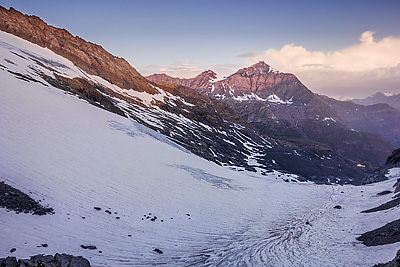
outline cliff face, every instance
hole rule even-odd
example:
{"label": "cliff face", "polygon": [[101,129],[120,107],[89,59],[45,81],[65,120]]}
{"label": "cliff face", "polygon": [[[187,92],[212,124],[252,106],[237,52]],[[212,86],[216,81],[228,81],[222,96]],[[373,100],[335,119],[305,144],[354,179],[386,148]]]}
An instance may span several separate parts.
{"label": "cliff face", "polygon": [[400,166],[400,148],[396,150],[392,152],[392,153],[388,158],[385,165],[394,166],[392,165],[399,166]]}
{"label": "cliff face", "polygon": [[99,45],[88,42],[78,37],[72,36],[67,30],[56,28],[47,24],[38,17],[26,15],[12,8],[8,10],[0,6],[0,30],[10,33],[40,46],[48,48],[54,52],[70,60],[87,73],[99,76],[116,85],[122,88],[131,89],[142,92],[145,91],[149,93],[157,93],[136,70],[124,59],[116,57],[109,53]]}

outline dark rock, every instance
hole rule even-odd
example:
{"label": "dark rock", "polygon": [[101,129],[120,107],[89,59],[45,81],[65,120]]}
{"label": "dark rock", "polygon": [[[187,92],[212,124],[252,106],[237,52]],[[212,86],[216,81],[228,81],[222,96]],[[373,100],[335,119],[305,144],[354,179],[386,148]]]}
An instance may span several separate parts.
{"label": "dark rock", "polygon": [[66,254],[58,254],[58,253],[53,256],[49,255],[36,255],[29,258],[31,259],[19,259],[18,261],[13,257],[8,257],[5,259],[0,259],[0,266],[3,267],[90,267],[89,261],[80,256],[74,256]]}
{"label": "dark rock", "polygon": [[0,182],[0,206],[5,208],[9,210],[14,210],[17,214],[22,213],[31,213],[34,215],[41,215],[52,214],[54,213],[52,208],[46,208],[41,205],[38,200],[36,201],[26,194],[19,190],[10,186],[3,182]]}
{"label": "dark rock", "polygon": [[400,179],[397,179],[397,181],[394,185],[393,187],[395,188],[394,194],[395,193],[400,192]]}
{"label": "dark rock", "polygon": [[397,206],[400,205],[400,198],[396,198],[383,204],[377,207],[367,210],[362,211],[362,213],[368,213],[380,211],[387,210],[389,209]]}
{"label": "dark rock", "polygon": [[93,245],[81,245],[81,248],[86,249],[93,250],[97,249],[97,247]]}
{"label": "dark rock", "polygon": [[157,248],[156,247],[153,251],[159,254],[163,254],[164,252]]}
{"label": "dark rock", "polygon": [[44,243],[45,244],[41,244],[42,247],[48,247],[48,244]]}
{"label": "dark rock", "polygon": [[342,206],[341,205],[337,205],[333,207],[336,209],[342,209]]}
{"label": "dark rock", "polygon": [[399,165],[400,167],[400,148],[392,152],[392,154],[388,157],[385,165],[397,166]]}
{"label": "dark rock", "polygon": [[16,248],[13,248],[9,251],[12,253],[16,251]]}
{"label": "dark rock", "polygon": [[385,225],[381,227],[365,233],[358,237],[357,240],[362,241],[364,245],[369,246],[375,246],[389,244],[397,242],[400,242],[400,219],[399,219]]}
{"label": "dark rock", "polygon": [[99,207],[94,207],[94,209],[100,211],[102,209]]}
{"label": "dark rock", "polygon": [[120,219],[120,217],[116,217],[116,219]]}
{"label": "dark rock", "polygon": [[4,266],[11,267],[15,267],[19,266],[17,264],[17,259],[14,257],[7,257],[4,261]]}
{"label": "dark rock", "polygon": [[387,190],[377,193],[378,196],[386,195],[392,193],[392,191]]}

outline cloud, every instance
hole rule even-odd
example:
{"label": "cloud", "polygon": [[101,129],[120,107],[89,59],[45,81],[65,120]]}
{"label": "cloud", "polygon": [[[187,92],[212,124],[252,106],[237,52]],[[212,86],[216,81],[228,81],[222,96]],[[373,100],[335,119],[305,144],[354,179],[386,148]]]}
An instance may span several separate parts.
{"label": "cloud", "polygon": [[338,92],[343,93],[345,87],[348,95],[352,94],[356,96],[367,93],[372,90],[372,86],[382,87],[391,86],[391,88],[375,88],[374,91],[385,90],[397,90],[400,94],[400,85],[389,81],[400,80],[399,68],[400,60],[400,37],[389,36],[379,40],[375,40],[374,35],[375,33],[371,31],[365,31],[359,38],[359,43],[353,45],[340,50],[328,52],[318,51],[311,51],[302,46],[297,46],[293,44],[286,44],[280,50],[274,49],[268,49],[263,53],[246,58],[249,65],[259,60],[263,60],[280,71],[293,73],[297,76],[313,91],[322,92],[333,95]]}
{"label": "cloud", "polygon": [[248,52],[246,53],[245,53],[237,55],[237,57],[244,58],[252,58],[257,56],[257,53],[252,52]]}

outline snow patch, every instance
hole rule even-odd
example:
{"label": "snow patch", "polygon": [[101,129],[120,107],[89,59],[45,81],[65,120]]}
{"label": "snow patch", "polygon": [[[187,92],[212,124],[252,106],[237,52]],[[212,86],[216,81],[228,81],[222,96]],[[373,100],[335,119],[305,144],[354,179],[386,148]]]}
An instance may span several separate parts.
{"label": "snow patch", "polygon": [[256,94],[252,92],[251,94],[244,94],[240,96],[234,96],[233,99],[237,101],[257,100],[260,101],[268,102],[278,104],[290,105],[293,104],[293,97],[289,98],[291,99],[284,100],[280,99],[277,95],[273,94],[270,95],[266,98],[265,99],[260,97]]}

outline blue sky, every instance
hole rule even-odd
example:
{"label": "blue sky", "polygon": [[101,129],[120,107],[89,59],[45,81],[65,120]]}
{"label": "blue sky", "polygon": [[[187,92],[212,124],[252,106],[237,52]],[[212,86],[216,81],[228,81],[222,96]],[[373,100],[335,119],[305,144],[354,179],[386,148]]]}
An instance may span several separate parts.
{"label": "blue sky", "polygon": [[[8,8],[12,6],[24,13],[38,16],[51,25],[63,28],[87,40],[101,45],[114,55],[123,57],[133,64],[144,75],[163,72],[174,76],[189,77],[195,76],[203,70],[212,69],[222,76],[229,75],[238,69],[252,64],[259,60],[264,60],[279,70],[294,73],[313,91],[334,96],[362,96],[378,91],[392,91],[400,94],[400,77],[379,77],[371,83],[364,80],[361,74],[347,73],[355,69],[341,66],[336,58],[331,58],[333,54],[361,44],[360,38],[363,33],[370,31],[376,43],[390,36],[400,38],[400,0],[367,1],[369,0],[301,1],[238,1],[234,0],[170,1],[151,0],[145,1],[50,1],[44,0],[34,1],[20,0],[6,1],[0,0],[0,4]],[[297,66],[286,63],[297,61],[281,50],[286,46],[291,51],[299,51],[299,46],[306,51],[297,57],[304,57],[309,52],[323,53],[325,57],[317,57],[315,64],[307,59],[307,64],[300,60]],[[396,68],[396,62],[372,64],[375,69],[385,67]],[[302,67],[320,64],[323,68],[309,70]],[[336,72],[327,73],[328,64],[334,64]],[[347,77],[338,85],[336,75]],[[371,53],[384,47],[378,45],[373,49],[366,49]],[[393,51],[395,59],[400,58],[399,52]],[[329,82],[326,75],[330,75],[335,83]],[[390,73],[397,73],[397,69],[390,69]],[[365,74],[373,69],[362,70]],[[382,57],[378,53],[374,58]],[[365,58],[369,63],[372,58]],[[314,73],[320,74],[318,79]]]}

